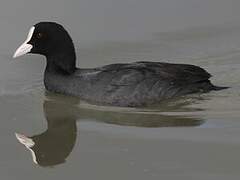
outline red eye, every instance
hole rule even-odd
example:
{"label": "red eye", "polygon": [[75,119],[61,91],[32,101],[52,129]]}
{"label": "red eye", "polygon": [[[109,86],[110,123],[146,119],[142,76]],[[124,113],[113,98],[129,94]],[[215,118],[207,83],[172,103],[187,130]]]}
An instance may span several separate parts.
{"label": "red eye", "polygon": [[37,33],[36,36],[39,40],[40,39],[43,37],[43,34],[41,33]]}

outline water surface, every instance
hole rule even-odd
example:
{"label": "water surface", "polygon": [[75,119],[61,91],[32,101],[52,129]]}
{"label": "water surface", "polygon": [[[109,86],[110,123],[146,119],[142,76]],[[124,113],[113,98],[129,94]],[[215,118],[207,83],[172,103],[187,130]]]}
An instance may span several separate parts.
{"label": "water surface", "polygon": [[[28,179],[131,179],[219,179],[238,179],[240,175],[239,170],[240,161],[239,157],[240,145],[240,84],[240,26],[239,1],[207,0],[200,1],[186,0],[142,1],[128,0],[120,1],[115,0],[49,1],[12,0],[1,3],[0,10],[1,38],[0,49],[0,101],[1,123],[0,130],[1,154],[0,177],[7,180]],[[176,63],[189,63],[203,67],[213,75],[212,80],[215,85],[232,87],[226,90],[201,95],[197,94],[171,100],[151,107],[141,108],[127,108],[101,107],[87,104],[79,99],[53,94],[45,91],[42,81],[45,62],[43,57],[35,55],[24,56],[12,61],[12,54],[25,37],[31,25],[41,20],[56,20],[64,24],[70,32],[76,45],[79,67],[94,67],[107,64],[120,62],[149,61],[164,61]]]}

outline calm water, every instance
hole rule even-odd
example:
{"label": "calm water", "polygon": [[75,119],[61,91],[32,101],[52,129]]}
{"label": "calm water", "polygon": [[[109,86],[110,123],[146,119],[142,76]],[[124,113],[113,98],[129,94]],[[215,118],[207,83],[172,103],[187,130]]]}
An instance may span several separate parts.
{"label": "calm water", "polygon": [[[161,1],[127,0],[120,1],[114,0],[87,0],[77,1],[49,0],[37,1],[23,0],[15,1],[0,2],[0,59],[0,109],[1,115],[0,138],[1,147],[0,154],[0,179],[10,180],[29,179],[43,180],[78,179],[97,180],[120,179],[150,179],[189,180],[216,179],[220,180],[233,179],[239,179],[240,173],[240,160],[239,155],[240,145],[240,24],[239,1],[209,0],[198,1],[188,0],[165,0]],[[24,56],[12,61],[12,56],[15,50],[25,37],[31,25],[41,20],[58,21],[65,25],[74,39],[77,51],[78,61],[78,67],[92,67],[119,62],[131,62],[139,60],[164,61],[179,63],[188,63],[201,66],[208,70],[213,76],[212,81],[219,86],[230,86],[230,89],[201,95],[197,94],[165,102],[156,106],[141,109],[129,108],[100,107],[87,104],[76,98],[67,97],[45,92],[42,81],[45,62],[43,57],[35,55]],[[15,137],[17,132],[22,143]]]}

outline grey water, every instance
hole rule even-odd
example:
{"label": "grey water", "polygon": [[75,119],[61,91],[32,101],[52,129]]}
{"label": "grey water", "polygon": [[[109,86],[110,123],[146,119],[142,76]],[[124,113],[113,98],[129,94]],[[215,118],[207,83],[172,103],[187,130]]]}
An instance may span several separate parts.
{"label": "grey water", "polygon": [[[240,161],[239,155],[240,147],[240,26],[240,1],[208,0],[197,1],[191,0],[121,0],[71,0],[67,1],[59,0],[43,0],[39,1],[25,0],[9,0],[0,2],[0,111],[1,115],[0,138],[1,151],[0,149],[0,179],[10,180],[25,179],[47,180],[52,179],[99,179],[137,179],[141,180],[150,179],[179,179],[216,179],[220,180],[233,179],[239,179],[240,173],[239,169]],[[176,63],[189,63],[203,67],[213,75],[211,79],[215,85],[232,87],[226,90],[204,94],[196,94],[167,101],[151,107],[139,108],[127,108],[107,107],[90,105],[77,98],[54,94],[45,91],[42,80],[45,63],[44,57],[36,55],[28,55],[13,60],[12,56],[15,50],[24,40],[30,27],[40,21],[56,21],[64,25],[72,36],[76,49],[79,67],[95,67],[112,63],[142,61],[162,61]]]}

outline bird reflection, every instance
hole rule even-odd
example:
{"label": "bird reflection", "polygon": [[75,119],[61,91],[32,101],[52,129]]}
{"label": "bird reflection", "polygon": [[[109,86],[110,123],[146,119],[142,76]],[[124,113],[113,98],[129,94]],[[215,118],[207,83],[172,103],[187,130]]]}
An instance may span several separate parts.
{"label": "bird reflection", "polygon": [[71,112],[71,108],[66,108],[64,104],[60,103],[56,103],[52,101],[45,101],[43,105],[44,109],[45,116],[47,121],[47,130],[40,134],[35,135],[31,137],[28,137],[24,135],[16,133],[16,136],[20,143],[22,143],[28,149],[29,149],[32,155],[33,161],[37,164],[41,166],[51,166],[59,164],[64,163],[66,158],[68,157],[72,150],[74,146],[76,141],[77,133],[76,119]]}
{"label": "bird reflection", "polygon": [[77,134],[77,129],[76,120],[80,121],[80,126],[82,120],[86,121],[86,120],[110,124],[113,124],[121,126],[130,126],[150,128],[171,127],[177,127],[198,126],[205,122],[204,120],[194,117],[162,115],[158,113],[133,112],[109,111],[102,111],[102,110],[83,108],[76,105],[80,102],[76,98],[72,98],[48,94],[46,99],[43,104],[44,113],[47,121],[47,130],[42,133],[30,137],[16,133],[16,136],[20,143],[24,145],[30,152],[32,156],[33,162],[41,166],[53,166],[59,164],[66,162],[65,161],[72,151],[76,142]]}

